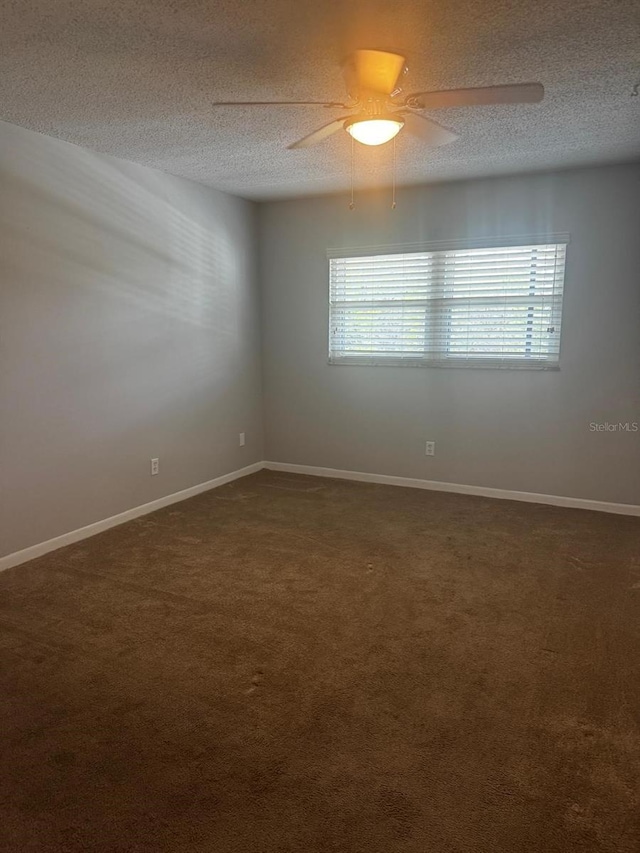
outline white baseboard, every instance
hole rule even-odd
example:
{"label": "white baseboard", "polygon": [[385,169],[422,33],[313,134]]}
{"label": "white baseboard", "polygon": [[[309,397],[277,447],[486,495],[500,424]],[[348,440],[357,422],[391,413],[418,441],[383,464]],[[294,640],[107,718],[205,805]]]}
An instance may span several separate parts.
{"label": "white baseboard", "polygon": [[108,518],[69,532],[54,538],[0,558],[0,571],[16,566],[55,550],[85,539],[108,529],[170,505],[184,500],[261,470],[265,466],[261,461],[243,468],[133,508]]}
{"label": "white baseboard", "polygon": [[322,477],[447,492],[589,510],[640,517],[640,506],[570,497],[541,494],[403,477],[288,463],[266,461],[253,464],[211,480],[163,497],[108,518],[69,532],[0,558],[0,571],[16,566],[55,550],[85,539],[113,527],[220,486],[263,469]]}
{"label": "white baseboard", "polygon": [[542,504],[563,507],[583,509],[634,516],[640,516],[640,506],[636,505],[598,501],[587,499],[506,490],[494,488],[403,477],[295,464],[266,461],[262,466],[270,470],[324,477],[439,491]]}

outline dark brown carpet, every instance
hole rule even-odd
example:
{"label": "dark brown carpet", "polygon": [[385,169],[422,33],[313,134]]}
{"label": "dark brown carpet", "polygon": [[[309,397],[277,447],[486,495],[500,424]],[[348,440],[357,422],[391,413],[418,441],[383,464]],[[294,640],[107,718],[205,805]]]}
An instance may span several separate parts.
{"label": "dark brown carpet", "polygon": [[1,709],[0,850],[21,853],[32,851],[267,853],[491,853],[639,852],[640,846],[640,521],[632,518],[453,495],[262,472],[39,559],[0,576]]}

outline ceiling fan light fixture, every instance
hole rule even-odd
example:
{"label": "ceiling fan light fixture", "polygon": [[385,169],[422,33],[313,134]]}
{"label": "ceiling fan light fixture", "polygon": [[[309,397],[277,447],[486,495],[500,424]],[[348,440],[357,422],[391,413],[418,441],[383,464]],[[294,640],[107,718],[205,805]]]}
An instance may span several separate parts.
{"label": "ceiling fan light fixture", "polygon": [[383,144],[391,140],[397,135],[404,125],[404,121],[396,117],[391,118],[376,116],[375,117],[359,118],[350,120],[345,124],[345,128],[350,135],[357,141],[363,144],[371,146],[375,146]]}

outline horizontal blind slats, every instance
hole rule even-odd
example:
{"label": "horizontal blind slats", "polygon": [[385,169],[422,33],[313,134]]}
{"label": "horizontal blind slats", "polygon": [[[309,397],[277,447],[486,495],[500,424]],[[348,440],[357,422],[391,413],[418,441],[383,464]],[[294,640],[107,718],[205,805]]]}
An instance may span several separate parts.
{"label": "horizontal blind slats", "polygon": [[534,245],[376,255],[368,257],[335,257],[330,259],[330,361],[337,363],[422,363],[458,366],[505,364],[554,366],[558,363],[565,253],[565,244]]}

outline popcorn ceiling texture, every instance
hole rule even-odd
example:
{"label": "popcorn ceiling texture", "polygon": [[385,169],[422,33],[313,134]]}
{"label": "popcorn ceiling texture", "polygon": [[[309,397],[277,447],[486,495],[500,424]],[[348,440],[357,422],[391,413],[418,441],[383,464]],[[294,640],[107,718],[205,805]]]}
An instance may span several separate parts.
{"label": "popcorn ceiling texture", "polygon": [[[433,117],[454,129],[462,138],[438,151],[403,133],[398,140],[398,181],[407,184],[570,166],[640,159],[640,97],[632,97],[634,84],[640,80],[640,6],[636,0],[475,0],[389,0],[313,2],[306,0],[268,0],[239,3],[235,0],[16,0],[1,2],[3,27],[0,36],[0,119],[257,200],[346,189],[349,183],[350,139],[343,133],[310,150],[288,151],[285,146],[337,115],[323,107],[211,108],[211,101],[241,99],[342,99],[346,96],[338,61],[355,47],[377,47],[404,52],[411,66],[405,89],[446,88],[540,80],[547,89],[542,105],[433,111]],[[370,150],[358,145],[357,185],[389,184],[392,146]]]}

